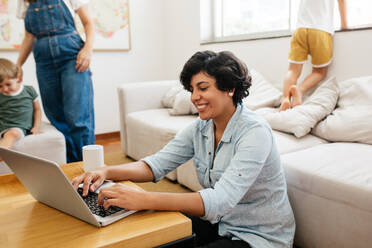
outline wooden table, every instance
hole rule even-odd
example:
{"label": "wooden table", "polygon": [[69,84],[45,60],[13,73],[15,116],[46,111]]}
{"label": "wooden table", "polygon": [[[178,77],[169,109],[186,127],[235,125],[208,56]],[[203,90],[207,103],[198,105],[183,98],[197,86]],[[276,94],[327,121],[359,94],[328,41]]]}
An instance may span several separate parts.
{"label": "wooden table", "polygon": [[[158,211],[144,211],[138,212],[110,225],[100,228],[95,227],[76,218],[54,209],[36,201],[26,190],[23,186],[13,174],[0,176],[0,247],[124,247],[128,248],[133,247],[152,247],[156,246],[187,237],[192,235],[191,220],[178,212]],[[69,179],[82,173],[83,171],[81,163],[73,163],[61,166],[61,167]],[[134,183],[128,182],[124,182],[130,186],[138,187]]]}

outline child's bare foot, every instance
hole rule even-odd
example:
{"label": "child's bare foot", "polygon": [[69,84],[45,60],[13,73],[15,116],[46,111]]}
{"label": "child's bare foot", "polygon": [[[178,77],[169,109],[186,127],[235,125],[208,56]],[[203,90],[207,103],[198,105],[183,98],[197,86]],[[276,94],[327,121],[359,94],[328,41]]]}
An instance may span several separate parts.
{"label": "child's bare foot", "polygon": [[279,109],[279,111],[284,111],[290,108],[291,107],[291,103],[290,102],[289,97],[284,97],[286,98],[283,98],[281,105]]}
{"label": "child's bare foot", "polygon": [[292,85],[294,86],[291,86],[289,92],[290,90],[290,95],[292,96],[292,100],[291,107],[295,107],[302,104],[302,94],[296,85]]}

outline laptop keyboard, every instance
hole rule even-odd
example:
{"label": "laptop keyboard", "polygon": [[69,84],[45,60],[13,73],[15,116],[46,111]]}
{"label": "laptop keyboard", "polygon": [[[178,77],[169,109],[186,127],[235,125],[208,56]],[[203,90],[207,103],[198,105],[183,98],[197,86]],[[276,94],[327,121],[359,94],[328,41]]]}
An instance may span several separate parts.
{"label": "laptop keyboard", "polygon": [[95,214],[99,216],[104,217],[111,215],[125,209],[115,206],[111,206],[106,210],[100,205],[98,205],[98,200],[97,202],[98,196],[98,194],[94,192],[91,192],[89,191],[87,196],[85,197],[82,196],[83,190],[82,188],[78,188],[78,192],[89,208],[93,214]]}

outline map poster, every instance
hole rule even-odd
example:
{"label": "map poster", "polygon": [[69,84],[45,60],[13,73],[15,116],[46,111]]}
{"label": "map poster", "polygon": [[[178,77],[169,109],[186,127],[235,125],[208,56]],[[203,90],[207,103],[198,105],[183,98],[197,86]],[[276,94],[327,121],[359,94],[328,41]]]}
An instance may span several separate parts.
{"label": "map poster", "polygon": [[[88,7],[95,26],[96,34],[94,44],[94,50],[114,50],[127,51],[131,49],[129,20],[129,0],[91,0]],[[19,48],[24,36],[24,25],[23,20],[17,18],[16,15],[17,0],[0,0],[0,50],[10,50]],[[85,40],[84,29],[77,14],[75,16],[75,20],[78,31]]]}

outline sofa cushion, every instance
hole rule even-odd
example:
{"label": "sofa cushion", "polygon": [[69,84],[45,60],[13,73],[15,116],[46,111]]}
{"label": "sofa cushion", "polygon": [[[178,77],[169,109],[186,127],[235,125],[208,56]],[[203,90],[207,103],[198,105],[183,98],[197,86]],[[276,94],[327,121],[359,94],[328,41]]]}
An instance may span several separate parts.
{"label": "sofa cushion", "polygon": [[249,91],[249,96],[243,99],[243,104],[251,110],[255,110],[259,108],[270,107],[279,107],[282,96],[282,93],[276,88],[268,81],[257,71],[253,69],[249,69],[250,73],[252,77],[252,85]]}
{"label": "sofa cushion", "polygon": [[255,110],[259,108],[268,107],[277,107],[281,104],[282,93],[276,88],[257,71],[253,69],[250,69],[250,73],[252,77],[252,85],[249,91],[249,96],[243,99],[243,103],[248,109]]}
{"label": "sofa cushion", "polygon": [[319,123],[312,131],[312,133],[330,141],[358,142],[368,144],[372,144],[372,76],[366,77],[354,78],[340,82],[340,94],[337,107],[327,118]]}
{"label": "sofa cushion", "polygon": [[[58,164],[66,164],[66,156],[65,139],[62,133],[58,131],[55,127],[48,123],[42,122],[40,129],[41,133],[36,135],[28,135],[21,139],[14,145],[13,149],[17,151],[33,155],[41,158],[50,160],[55,162]],[[5,162],[0,162],[0,174],[10,173],[11,171],[8,167]]]}
{"label": "sofa cushion", "polygon": [[309,97],[304,100],[303,104],[287,110],[279,112],[278,109],[263,108],[256,111],[267,120],[273,129],[289,133],[293,133],[296,137],[301,137],[309,133],[311,130],[318,122],[331,113],[336,105],[339,93],[338,86],[336,79],[333,77],[328,80],[319,85],[319,86]]}
{"label": "sofa cushion", "polygon": [[198,112],[196,108],[191,101],[191,93],[187,91],[183,88],[182,84],[179,83],[169,89],[163,97],[161,101],[162,105],[167,108],[172,108],[168,111],[170,115],[182,115],[197,114]]}
{"label": "sofa cushion", "polygon": [[301,150],[315,146],[328,143],[327,141],[318,137],[309,134],[304,136],[300,138],[295,137],[294,135],[273,130],[273,131],[279,151],[280,154],[284,154]]}
{"label": "sofa cushion", "polygon": [[348,207],[352,207],[366,211],[372,214],[372,155],[372,146],[363,144],[353,143],[330,143],[313,147],[293,153],[289,153],[281,156],[281,158],[285,173],[287,182],[289,188],[294,188],[308,194],[334,201],[343,204]]}
{"label": "sofa cushion", "polygon": [[173,116],[169,115],[168,109],[152,109],[129,113],[127,116],[127,126],[128,148],[127,155],[137,160],[154,153],[161,149],[175,136],[177,132],[184,128],[198,117],[193,115],[179,116]]}

